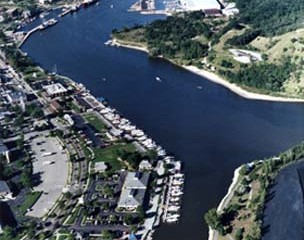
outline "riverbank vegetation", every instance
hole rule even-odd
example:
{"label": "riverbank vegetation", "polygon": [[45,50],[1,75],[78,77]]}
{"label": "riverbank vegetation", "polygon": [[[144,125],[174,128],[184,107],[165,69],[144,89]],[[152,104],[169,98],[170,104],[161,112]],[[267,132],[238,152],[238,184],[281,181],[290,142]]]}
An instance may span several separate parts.
{"label": "riverbank vegetation", "polygon": [[[231,18],[223,17],[214,18],[206,17],[202,11],[183,13],[178,13],[163,20],[157,20],[146,26],[137,26],[113,31],[113,36],[120,44],[138,46],[146,48],[152,57],[164,57],[178,65],[193,65],[201,69],[212,71],[223,77],[227,80],[253,92],[278,96],[304,98],[304,71],[303,67],[304,57],[304,31],[297,29],[303,21],[303,10],[297,7],[299,0],[293,1],[286,5],[278,0],[251,0],[245,4],[242,0],[237,0],[236,3],[241,13]],[[234,53],[230,50],[245,50],[249,52]],[[281,5],[285,6],[284,10]]]}
{"label": "riverbank vegetation", "polygon": [[216,210],[215,208],[211,209],[205,214],[204,218],[208,225],[219,233],[222,240],[226,239],[247,240],[259,240],[263,234],[263,229],[262,225],[264,206],[265,202],[270,198],[269,190],[274,183],[276,177],[280,171],[288,165],[304,158],[304,143],[302,143],[282,153],[277,157],[270,158],[262,161],[256,161],[250,164],[244,165],[240,168],[237,182],[231,193],[231,198],[222,211]]}

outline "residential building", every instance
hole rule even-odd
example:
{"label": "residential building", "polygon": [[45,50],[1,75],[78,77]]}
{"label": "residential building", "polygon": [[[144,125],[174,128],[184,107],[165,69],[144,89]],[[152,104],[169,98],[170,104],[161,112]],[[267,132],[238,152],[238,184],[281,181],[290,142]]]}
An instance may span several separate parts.
{"label": "residential building", "polygon": [[95,165],[95,172],[105,172],[107,169],[108,168],[105,162],[96,162]]}
{"label": "residential building", "polygon": [[55,97],[64,95],[69,91],[60,83],[55,83],[53,84],[52,84],[44,86],[42,87],[44,88],[46,92],[49,97]]}
{"label": "residential building", "polygon": [[136,211],[138,207],[143,205],[145,195],[147,187],[150,174],[149,172],[128,172],[123,185],[118,203],[118,208],[122,209],[125,211],[132,211],[130,212]]}
{"label": "residential building", "polygon": [[139,170],[142,171],[148,170],[152,170],[152,166],[148,160],[142,160],[139,165]]}

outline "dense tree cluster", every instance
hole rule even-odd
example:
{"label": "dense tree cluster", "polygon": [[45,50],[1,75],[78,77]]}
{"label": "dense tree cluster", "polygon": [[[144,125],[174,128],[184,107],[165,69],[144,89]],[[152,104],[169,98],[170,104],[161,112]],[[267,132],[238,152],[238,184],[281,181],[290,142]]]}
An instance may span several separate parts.
{"label": "dense tree cluster", "polygon": [[240,18],[241,22],[251,25],[254,30],[260,30],[263,35],[273,36],[279,34],[293,30],[298,27],[303,25],[304,17],[304,9],[303,0],[246,0],[248,1],[240,0],[236,0],[236,4],[240,11]]}
{"label": "dense tree cluster", "polygon": [[248,30],[243,33],[243,34],[235,36],[229,39],[225,42],[231,45],[240,46],[244,46],[248,44],[252,41],[257,37],[259,36],[261,32],[258,30]]}
{"label": "dense tree cluster", "polygon": [[202,57],[207,53],[208,48],[208,44],[203,44],[193,39],[197,36],[203,36],[207,39],[211,38],[212,33],[209,26],[201,20],[205,19],[204,18],[204,14],[199,11],[196,12],[186,13],[175,16],[171,16],[164,20],[157,20],[152,23],[146,27],[146,37],[150,51],[151,55],[154,56],[162,55],[169,58],[173,58],[179,55],[184,59],[189,60]]}
{"label": "dense tree cluster", "polygon": [[287,58],[280,64],[268,63],[266,62],[253,64],[248,66],[243,66],[238,72],[233,72],[229,70],[225,71],[226,70],[220,70],[220,74],[224,75],[226,77],[232,82],[243,85],[259,89],[263,89],[267,91],[275,91],[277,92],[282,90],[283,83],[289,79],[292,72],[294,72],[296,67]]}
{"label": "dense tree cluster", "polygon": [[34,64],[27,55],[21,53],[16,47],[12,46],[8,46],[4,48],[4,51],[9,62],[11,66],[18,70],[22,72],[26,70],[30,67],[34,67]]}

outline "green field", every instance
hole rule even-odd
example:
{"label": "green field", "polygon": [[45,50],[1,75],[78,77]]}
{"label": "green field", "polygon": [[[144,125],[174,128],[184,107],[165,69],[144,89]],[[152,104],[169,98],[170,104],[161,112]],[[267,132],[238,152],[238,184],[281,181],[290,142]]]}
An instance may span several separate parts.
{"label": "green field", "polygon": [[122,162],[121,163],[118,159],[118,151],[123,150],[127,151],[128,152],[132,152],[136,151],[135,146],[132,144],[118,144],[103,148],[93,148],[95,156],[94,162],[102,162],[102,161],[109,164],[111,167],[111,171],[115,171],[120,169],[123,167]]}
{"label": "green field", "polygon": [[22,204],[18,206],[18,209],[23,216],[31,206],[32,207],[39,198],[41,196],[42,192],[32,192],[28,194],[27,194],[23,203]]}
{"label": "green field", "polygon": [[106,128],[106,125],[93,113],[89,113],[84,115],[83,114],[84,119],[89,122],[89,124],[93,126],[99,133],[103,133]]}

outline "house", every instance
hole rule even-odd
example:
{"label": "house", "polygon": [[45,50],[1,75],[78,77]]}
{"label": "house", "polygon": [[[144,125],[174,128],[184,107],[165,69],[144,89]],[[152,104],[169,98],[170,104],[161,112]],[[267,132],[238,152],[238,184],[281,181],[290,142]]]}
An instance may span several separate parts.
{"label": "house", "polygon": [[19,14],[19,12],[17,8],[15,7],[11,8],[9,8],[6,12],[6,13],[9,17],[14,18],[18,16]]}
{"label": "house", "polygon": [[24,104],[26,102],[27,98],[26,99],[26,94],[22,93],[24,92],[11,91],[13,92],[8,92],[5,96],[9,104],[15,105],[18,104]]}
{"label": "house", "polygon": [[203,10],[208,9],[216,9],[220,10],[222,8],[222,4],[219,1],[215,0],[203,0],[199,1],[195,0],[182,0],[180,1],[183,8],[189,11]]}
{"label": "house", "polygon": [[222,16],[222,11],[218,9],[206,9],[202,12],[204,12],[206,17],[218,17]]}
{"label": "house", "polygon": [[54,97],[61,96],[65,95],[68,91],[61,83],[56,83],[52,84],[44,86],[42,87],[44,88],[46,92],[49,97]]}
{"label": "house", "polygon": [[107,169],[108,168],[105,162],[96,162],[95,165],[95,172],[105,172]]}
{"label": "house", "polygon": [[10,163],[10,160],[9,151],[7,147],[3,142],[4,141],[0,140],[0,155],[5,156],[7,163]]}
{"label": "house", "polygon": [[12,193],[9,188],[6,182],[4,181],[0,181],[0,200],[4,200],[5,201],[9,200],[13,198],[12,195]]}
{"label": "house", "polygon": [[22,13],[23,18],[25,19],[29,19],[31,16],[31,11],[29,10],[24,10]]}
{"label": "house", "polygon": [[147,187],[150,174],[149,172],[128,172],[123,185],[118,203],[118,208],[123,210],[132,212],[136,211],[138,207],[143,205],[145,195]]}
{"label": "house", "polygon": [[151,170],[152,168],[152,166],[148,160],[142,160],[139,165],[139,169],[140,171]]}

